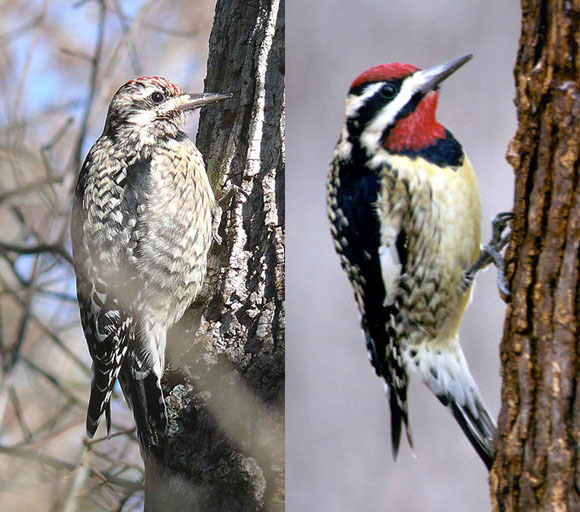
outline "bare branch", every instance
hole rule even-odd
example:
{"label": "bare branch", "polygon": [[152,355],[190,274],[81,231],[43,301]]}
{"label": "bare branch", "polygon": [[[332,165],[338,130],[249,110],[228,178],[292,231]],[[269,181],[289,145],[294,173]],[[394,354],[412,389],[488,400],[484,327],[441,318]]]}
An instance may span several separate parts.
{"label": "bare branch", "polygon": [[79,455],[77,466],[62,503],[61,510],[63,512],[74,512],[79,509],[78,503],[81,492],[80,492],[90,474],[90,462],[92,454],[87,445],[84,444]]}
{"label": "bare branch", "polygon": [[[74,464],[59,460],[55,458],[37,453],[37,452],[25,449],[0,445],[0,454],[3,454],[35,462],[49,466],[60,471],[67,471],[72,472],[78,467]],[[132,491],[140,491],[143,487],[139,483],[124,479],[103,471],[98,471],[91,469],[90,476],[101,479],[111,484],[128,489]]]}
{"label": "bare branch", "polygon": [[48,253],[60,256],[62,258],[70,264],[73,264],[72,256],[60,245],[48,244],[42,244],[35,246],[25,247],[0,241],[0,250],[14,252],[25,255]]}
{"label": "bare branch", "polygon": [[93,57],[91,63],[91,71],[89,81],[89,92],[84,113],[82,117],[80,132],[77,141],[73,161],[73,168],[78,171],[81,165],[83,147],[86,136],[90,114],[94,103],[94,98],[96,93],[99,67],[101,60],[104,37],[104,32],[106,8],[104,0],[97,0],[99,7],[99,12],[97,34],[97,38]]}

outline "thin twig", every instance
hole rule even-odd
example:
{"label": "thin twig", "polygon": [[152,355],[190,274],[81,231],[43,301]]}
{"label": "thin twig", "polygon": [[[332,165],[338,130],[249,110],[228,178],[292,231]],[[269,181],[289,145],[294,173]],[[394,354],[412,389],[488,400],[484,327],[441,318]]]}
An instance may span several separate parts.
{"label": "thin twig", "polygon": [[[68,400],[58,411],[38,428],[32,432],[30,440],[23,440],[18,442],[13,445],[14,448],[27,447],[30,449],[36,449],[40,446],[45,444],[55,438],[54,428],[70,410],[74,406],[78,407],[79,405],[73,400]],[[66,427],[62,430],[69,430]],[[59,436],[57,432],[56,437]]]}
{"label": "thin twig", "polygon": [[122,47],[126,44],[130,44],[133,38],[135,32],[149,10],[157,0],[147,0],[139,9],[134,19],[132,24],[122,38],[119,40],[105,69],[104,75],[107,76],[112,73],[113,65],[118,62],[118,55]]}
{"label": "thin twig", "polygon": [[40,367],[35,363],[26,357],[23,357],[22,360],[29,368],[43,377],[58,390],[61,394],[65,396],[70,400],[74,401],[75,403],[84,407],[84,401],[80,399],[70,392],[68,388],[60,383],[53,375]]}
{"label": "thin twig", "polygon": [[[142,67],[140,66],[134,42],[130,39],[128,39],[129,55],[133,70],[136,75],[142,75]],[[121,6],[118,1],[114,1],[113,3],[116,13],[119,18],[123,32],[126,36],[131,30],[131,23],[127,23],[127,17],[123,14]]]}
{"label": "thin twig", "polygon": [[20,355],[20,351],[23,344],[28,327],[33,299],[34,299],[36,287],[36,283],[38,276],[38,258],[36,258],[32,267],[31,274],[23,303],[23,311],[16,339],[11,348],[11,356],[7,368],[5,365],[6,372],[11,372],[17,363]]}
{"label": "thin twig", "polygon": [[[50,141],[45,144],[40,148],[40,152],[42,160],[49,176],[53,176],[54,172],[48,158],[48,154],[53,148],[64,136],[72,125],[74,121],[74,117],[68,117],[63,125],[56,133]],[[58,178],[61,182],[63,178],[63,173]]]}
{"label": "thin twig", "polygon": [[107,436],[105,436],[85,441],[89,445],[93,445],[101,442],[106,441],[112,438],[120,436],[126,436],[124,435],[130,436],[135,433],[136,429],[135,427],[131,428],[118,431]]}
{"label": "thin twig", "polygon": [[49,185],[60,182],[62,181],[62,177],[56,177],[52,178],[44,178],[34,182],[27,183],[12,189],[4,192],[0,192],[0,203],[5,201],[16,196],[26,194],[46,185]]}
{"label": "thin twig", "polygon": [[81,127],[75,150],[73,162],[75,171],[80,170],[83,147],[87,131],[89,118],[94,102],[97,86],[97,77],[101,60],[104,37],[104,32],[106,8],[104,0],[98,0],[99,7],[97,31],[97,39],[93,57],[91,63],[91,70],[89,82],[89,92],[85,109],[82,119]]}
{"label": "thin twig", "polygon": [[34,246],[21,246],[0,241],[0,250],[15,252],[24,255],[48,253],[60,256],[66,261],[72,265],[73,261],[72,257],[64,247],[54,244],[41,244]]}
{"label": "thin twig", "polygon": [[83,444],[79,457],[77,466],[75,470],[74,475],[69,485],[61,507],[61,512],[75,512],[78,508],[79,497],[82,489],[90,473],[90,462],[92,454],[88,446]]}
{"label": "thin twig", "polygon": [[[58,470],[75,471],[76,465],[71,463],[65,462],[49,456],[40,454],[34,451],[21,448],[0,445],[0,454],[16,457],[26,460],[28,460],[43,464]],[[110,484],[136,491],[143,489],[142,484],[112,475],[107,472],[90,469],[90,477],[103,478]]]}
{"label": "thin twig", "polygon": [[93,60],[93,56],[79,50],[74,50],[66,48],[61,48],[60,50],[63,54],[77,58],[78,58],[87,62],[91,63]]}
{"label": "thin twig", "polygon": [[28,427],[24,418],[24,414],[21,406],[20,401],[16,392],[13,385],[11,385],[9,390],[9,394],[16,416],[18,423],[23,434],[26,442],[30,442],[33,438],[32,433]]}
{"label": "thin twig", "polygon": [[[57,335],[40,320],[37,315],[31,312],[30,317],[35,323],[44,333],[52,341],[65,353],[85,375],[91,376],[92,373],[88,365],[85,364],[77,355],[73,353],[67,345],[63,342],[61,338]],[[24,302],[18,295],[10,290],[7,290],[15,301],[23,307]]]}
{"label": "thin twig", "polygon": [[43,20],[43,15],[37,16],[13,30],[0,35],[0,44],[5,44],[11,42],[19,37],[24,35],[31,30],[35,29]]}
{"label": "thin twig", "polygon": [[[21,76],[20,82],[18,85],[16,98],[14,102],[14,112],[17,117],[20,108],[20,104],[26,90],[25,85],[29,74],[37,44],[41,34],[42,27],[40,22],[34,27],[34,31],[32,39],[28,46],[26,58],[24,60],[24,64]],[[40,20],[43,20],[46,14],[47,4],[47,0],[45,0],[42,5],[42,10],[39,16]]]}

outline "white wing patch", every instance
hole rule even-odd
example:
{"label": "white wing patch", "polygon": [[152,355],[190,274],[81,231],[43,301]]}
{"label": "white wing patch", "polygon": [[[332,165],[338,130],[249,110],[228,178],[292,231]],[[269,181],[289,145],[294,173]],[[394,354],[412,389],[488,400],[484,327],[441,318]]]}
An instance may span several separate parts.
{"label": "white wing patch", "polygon": [[379,218],[382,219],[381,234],[381,244],[379,248],[379,256],[381,271],[386,293],[385,298],[384,305],[389,306],[393,305],[398,291],[399,281],[402,270],[402,265],[396,244],[401,228],[401,222],[399,216],[392,216],[380,211],[380,206],[386,203],[379,198]]}
{"label": "white wing patch", "polygon": [[386,291],[384,305],[390,306],[394,304],[395,292],[398,287],[398,283],[401,273],[402,268],[396,246],[393,242],[392,246],[382,245],[379,249],[379,255],[382,275]]}

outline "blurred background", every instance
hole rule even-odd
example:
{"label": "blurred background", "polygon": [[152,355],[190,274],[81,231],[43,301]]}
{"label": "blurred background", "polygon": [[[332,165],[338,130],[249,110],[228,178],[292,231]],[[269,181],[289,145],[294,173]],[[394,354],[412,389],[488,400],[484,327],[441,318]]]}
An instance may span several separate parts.
{"label": "blurred background", "polygon": [[[345,96],[354,77],[375,64],[397,61],[428,67],[472,52],[475,58],[442,84],[438,118],[464,146],[479,176],[483,202],[483,242],[489,240],[492,219],[498,212],[512,209],[513,172],[503,156],[516,127],[512,70],[515,63],[520,26],[518,2],[471,0],[412,0],[404,1],[293,0],[288,6],[287,61],[287,349],[286,399],[287,511],[322,511],[383,510],[444,512],[490,510],[487,471],[450,414],[421,382],[411,382],[409,401],[415,455],[404,440],[396,464],[391,456],[389,411],[382,384],[368,362],[352,291],[332,246],[325,209],[325,184],[329,160],[341,128]],[[489,409],[496,418],[500,404],[499,349],[505,307],[497,294],[494,268],[478,275],[474,296],[461,328],[462,346]]]}
{"label": "blurred background", "polygon": [[[142,467],[129,412],[118,388],[113,403],[113,431],[120,434],[103,443],[104,428],[89,447],[83,444],[90,377],[90,359],[80,327],[72,268],[66,257],[70,254],[69,221],[72,192],[83,157],[103,129],[108,103],[119,86],[132,77],[161,74],[178,83],[185,91],[202,91],[209,37],[215,6],[214,0],[71,0],[5,0],[0,3],[0,511],[142,510]],[[191,138],[195,137],[197,116],[188,125]]]}

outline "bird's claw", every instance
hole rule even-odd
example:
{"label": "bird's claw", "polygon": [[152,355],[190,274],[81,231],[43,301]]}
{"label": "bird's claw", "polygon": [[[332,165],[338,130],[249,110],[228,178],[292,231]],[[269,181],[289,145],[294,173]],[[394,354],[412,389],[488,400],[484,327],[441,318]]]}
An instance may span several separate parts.
{"label": "bird's claw", "polygon": [[501,252],[507,244],[511,235],[511,231],[504,235],[502,235],[507,225],[513,218],[513,213],[509,212],[504,212],[497,215],[492,222],[492,237],[489,243],[483,246],[478,258],[469,270],[464,273],[460,285],[460,290],[463,294],[471,285],[477,272],[492,263],[497,267],[497,286],[502,295],[509,298],[512,295],[508,288],[505,273],[505,262]]}

